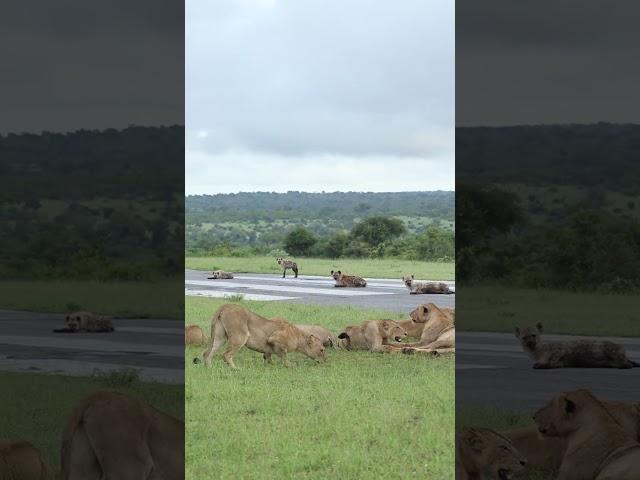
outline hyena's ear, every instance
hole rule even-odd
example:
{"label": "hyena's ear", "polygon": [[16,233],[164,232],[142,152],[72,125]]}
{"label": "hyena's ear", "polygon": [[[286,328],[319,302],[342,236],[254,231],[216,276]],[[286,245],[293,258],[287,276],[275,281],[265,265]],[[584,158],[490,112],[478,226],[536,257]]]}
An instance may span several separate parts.
{"label": "hyena's ear", "polygon": [[332,276],[334,273],[334,272],[332,269],[330,273]]}
{"label": "hyena's ear", "polygon": [[543,327],[541,322],[538,322],[536,325],[536,330],[537,328],[538,332],[542,333],[543,331]]}
{"label": "hyena's ear", "polygon": [[343,274],[341,272],[341,270],[338,270],[337,274],[338,272],[338,276],[339,275]]}
{"label": "hyena's ear", "polygon": [[341,332],[338,336],[339,339],[349,339],[349,335],[345,332]]}
{"label": "hyena's ear", "polygon": [[521,334],[520,328],[516,326],[514,332],[516,337],[519,338],[520,338],[520,334]]}
{"label": "hyena's ear", "polygon": [[414,279],[414,275],[412,273],[411,277],[412,281]]}

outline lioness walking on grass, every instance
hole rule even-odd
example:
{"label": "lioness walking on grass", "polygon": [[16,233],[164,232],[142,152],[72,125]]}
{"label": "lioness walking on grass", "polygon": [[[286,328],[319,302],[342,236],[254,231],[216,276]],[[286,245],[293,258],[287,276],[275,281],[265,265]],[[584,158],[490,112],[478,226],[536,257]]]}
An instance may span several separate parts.
{"label": "lioness walking on grass", "polygon": [[[271,362],[271,354],[277,354],[286,366],[292,366],[286,357],[287,352],[297,351],[319,362],[326,361],[325,348],[320,339],[312,335],[308,335],[293,325],[283,320],[270,320],[253,313],[240,305],[234,304],[225,304],[218,309],[212,318],[211,337],[209,345],[202,355],[206,365],[209,365],[214,354],[228,341],[228,344],[223,354],[223,360],[233,369],[238,369],[232,359],[244,345],[252,350],[263,353],[266,362]],[[193,363],[200,363],[199,358],[195,358]]]}

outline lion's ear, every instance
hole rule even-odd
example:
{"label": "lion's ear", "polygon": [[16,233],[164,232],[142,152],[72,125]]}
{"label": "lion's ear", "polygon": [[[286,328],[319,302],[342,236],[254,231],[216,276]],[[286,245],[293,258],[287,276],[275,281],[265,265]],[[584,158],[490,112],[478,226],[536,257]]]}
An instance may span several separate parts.
{"label": "lion's ear", "polygon": [[383,328],[389,328],[390,324],[389,321],[385,320],[383,320],[382,323]]}
{"label": "lion's ear", "polygon": [[538,332],[542,333],[543,331],[543,327],[541,322],[538,322],[536,325],[536,330],[537,328]]}
{"label": "lion's ear", "polygon": [[319,340],[312,334],[307,337],[307,343],[308,345],[312,345],[314,342],[314,340]]}
{"label": "lion's ear", "polygon": [[484,442],[482,437],[476,429],[471,428],[467,428],[463,433],[462,439],[464,443],[468,446],[474,451],[478,453],[482,452],[484,448]]}
{"label": "lion's ear", "polygon": [[568,413],[573,413],[576,409],[576,405],[573,401],[568,398],[565,397],[565,412]]}
{"label": "lion's ear", "polygon": [[423,305],[423,307],[422,308],[424,313],[427,314],[429,311],[429,309],[427,305]]}

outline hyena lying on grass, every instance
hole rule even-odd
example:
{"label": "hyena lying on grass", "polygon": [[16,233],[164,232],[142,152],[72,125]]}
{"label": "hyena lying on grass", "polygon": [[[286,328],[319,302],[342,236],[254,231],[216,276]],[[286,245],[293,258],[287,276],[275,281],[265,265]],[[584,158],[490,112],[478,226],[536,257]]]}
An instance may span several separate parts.
{"label": "hyena lying on grass", "polygon": [[416,282],[413,275],[402,278],[405,285],[408,289],[410,294],[452,294],[454,293],[445,283],[441,282]]}
{"label": "hyena lying on grass", "polygon": [[212,276],[207,278],[210,279],[233,279],[234,277],[232,273],[223,271],[224,270],[217,270],[212,272]]}
{"label": "hyena lying on grass", "polygon": [[283,274],[282,278],[285,278],[287,269],[291,269],[294,273],[296,279],[298,276],[298,268],[297,263],[291,260],[285,259],[281,257],[279,257],[278,259],[277,257],[277,262],[283,269]]}
{"label": "hyena lying on grass", "polygon": [[534,362],[533,369],[574,368],[613,368],[626,369],[640,366],[637,362],[630,360],[626,355],[624,347],[615,343],[607,341],[582,340],[542,342],[540,337],[543,330],[542,324],[538,323],[535,328],[529,327],[521,329],[516,327],[515,336],[519,339],[524,351]]}
{"label": "hyena lying on grass", "polygon": [[361,277],[353,275],[345,275],[340,271],[334,272],[332,269],[331,275],[335,281],[335,287],[359,287],[363,288],[367,286],[366,280]]}

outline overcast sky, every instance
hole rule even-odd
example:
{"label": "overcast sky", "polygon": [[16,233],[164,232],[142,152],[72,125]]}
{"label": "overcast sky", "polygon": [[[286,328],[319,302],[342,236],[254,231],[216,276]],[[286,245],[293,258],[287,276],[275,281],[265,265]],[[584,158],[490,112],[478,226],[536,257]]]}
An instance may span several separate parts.
{"label": "overcast sky", "polygon": [[297,1],[261,0],[189,0],[186,15],[186,193],[193,194],[250,191],[326,191],[345,190],[364,191],[453,190],[454,186],[454,131],[455,113],[454,8],[452,0],[406,0],[399,2],[301,0]]}

